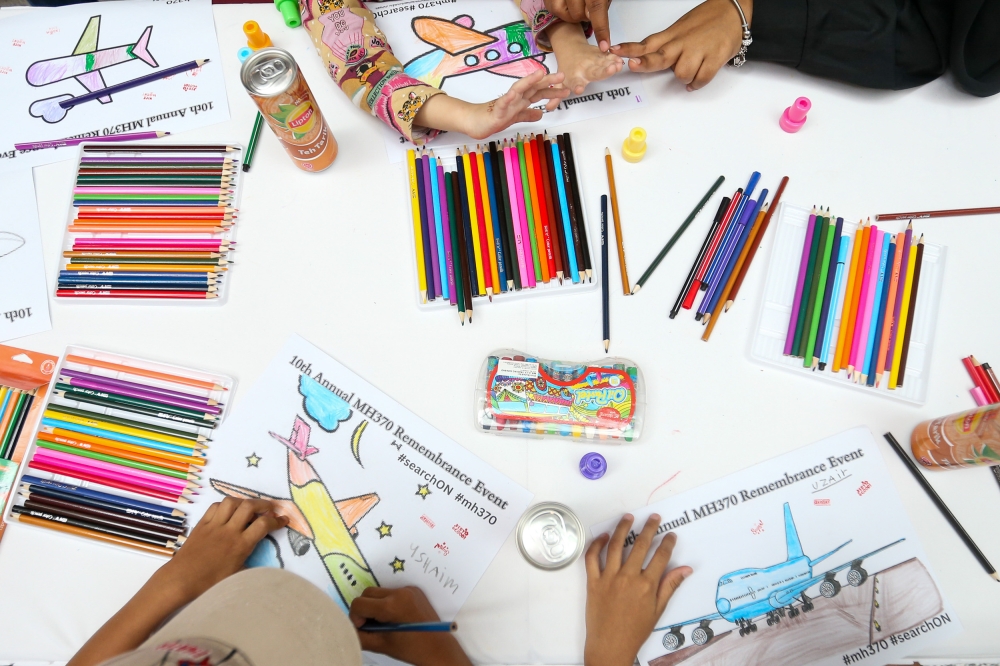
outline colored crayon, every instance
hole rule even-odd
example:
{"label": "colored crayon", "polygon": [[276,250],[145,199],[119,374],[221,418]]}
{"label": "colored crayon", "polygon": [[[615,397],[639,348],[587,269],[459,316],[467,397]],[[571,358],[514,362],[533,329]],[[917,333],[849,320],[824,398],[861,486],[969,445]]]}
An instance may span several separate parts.
{"label": "colored crayon", "polygon": [[878,264],[878,272],[871,296],[871,312],[865,316],[869,320],[867,342],[865,348],[864,357],[860,372],[860,383],[867,384],[869,370],[872,366],[872,357],[877,354],[878,350],[874,348],[875,340],[878,334],[878,321],[886,279],[887,263],[890,247],[895,245],[891,240],[892,236],[889,232],[879,233],[881,244],[881,257]]}
{"label": "colored crayon", "polygon": [[856,302],[853,335],[847,370],[848,378],[855,379],[857,369],[863,361],[864,347],[864,342],[867,338],[867,329],[864,322],[865,314],[870,308],[869,294],[871,290],[871,280],[872,274],[877,273],[877,263],[876,252],[880,238],[877,228],[866,223],[862,242],[863,244],[862,253],[865,258],[863,270],[859,268],[859,276],[861,283]]}
{"label": "colored crayon", "polygon": [[909,310],[913,283],[915,279],[915,266],[917,250],[915,245],[911,243],[908,254],[903,258],[907,260],[907,273],[903,293],[897,337],[895,343],[892,371],[890,375],[889,389],[895,389],[898,385],[899,374],[902,370],[901,364],[902,360],[902,348],[906,329],[910,326],[911,314]]}
{"label": "colored crayon", "polygon": [[922,234],[917,244],[913,275],[913,281],[910,296],[909,314],[903,340],[897,386],[902,386],[905,375],[906,366],[915,311],[921,274],[922,261],[924,252],[924,245],[923,236]]}
{"label": "colored crayon", "polygon": [[[559,202],[563,233],[569,268],[569,276],[574,284],[580,282],[580,272],[573,240],[573,234],[562,171],[561,157],[557,141],[552,141],[550,146],[552,155],[553,171]],[[612,212],[616,231],[616,238],[619,249],[619,266],[624,270],[624,257],[620,232],[620,225],[618,221],[615,190],[611,188],[611,195]],[[623,287],[627,289],[627,276],[623,271]],[[613,173],[609,171],[609,177],[613,184]],[[610,160],[610,152],[606,157]]]}
{"label": "colored crayon", "polygon": [[[448,274],[444,244],[443,218],[440,203],[440,193],[438,179],[438,167],[437,160],[432,150],[427,158],[427,169],[430,183],[429,200],[434,226],[434,230],[432,234],[432,251],[436,260],[440,282],[440,294],[442,298],[450,300],[450,294],[448,286]],[[436,281],[435,285],[436,289],[438,285]]]}
{"label": "colored crayon", "polygon": [[535,283],[544,280],[539,255],[539,243],[530,193],[530,185],[527,173],[527,162],[522,138],[518,135],[515,154],[516,164],[520,173],[519,183],[520,187],[522,208],[525,213],[525,227],[522,232],[527,235],[530,244]]}
{"label": "colored crayon", "polygon": [[853,324],[857,303],[857,298],[860,288],[860,281],[863,270],[863,253],[867,248],[863,243],[865,228],[864,224],[859,222],[855,235],[849,263],[846,270],[847,278],[836,347],[833,361],[832,372],[837,373],[843,368],[847,366],[847,361],[850,351],[850,341],[853,334]]}
{"label": "colored crayon", "polygon": [[679,312],[682,306],[682,302],[686,295],[693,286],[695,275],[707,252],[710,243],[731,201],[730,197],[723,197],[716,214],[695,260],[676,299],[674,304],[670,311],[669,318],[674,319]]}
{"label": "colored crayon", "polygon": [[[912,237],[912,221],[902,234],[902,251],[900,259],[900,270],[895,303],[893,309],[893,324],[886,357],[885,372],[891,372],[895,358],[896,341],[900,332],[900,319],[907,275]],[[894,384],[889,387],[894,389]]]}
{"label": "colored crayon", "polygon": [[874,385],[879,387],[885,366],[892,331],[895,325],[893,318],[903,253],[903,244],[905,237],[905,233],[899,233],[894,240],[894,244],[890,251],[893,259],[891,271],[887,277],[886,301],[883,308],[885,312],[883,320],[876,360],[874,367],[875,380]]}
{"label": "colored crayon", "polygon": [[835,347],[836,341],[833,337],[833,330],[838,302],[844,294],[842,289],[844,272],[850,246],[850,237],[845,235],[838,245],[838,252],[836,269],[834,274],[832,294],[827,317],[825,323],[825,330],[822,341],[818,343],[819,354],[818,361],[818,366],[821,371],[826,369],[830,355],[831,346]]}
{"label": "colored crayon", "polygon": [[489,216],[488,217],[492,230],[491,241],[491,249],[496,261],[498,282],[495,286],[501,293],[508,290],[506,266],[506,254],[503,240],[501,215],[497,200],[496,185],[493,169],[493,156],[487,145],[481,150],[481,165],[485,180],[484,190],[487,194]]}
{"label": "colored crayon", "polygon": [[[843,226],[843,218],[838,216],[833,226],[832,241],[821,306],[819,312],[818,327],[812,361],[814,366],[819,364],[824,355],[822,351],[829,345],[826,337],[827,327],[827,320],[835,316],[830,312],[835,305],[835,301],[833,291],[835,276],[839,262],[841,237]],[[825,370],[826,364],[824,360],[821,370]]]}

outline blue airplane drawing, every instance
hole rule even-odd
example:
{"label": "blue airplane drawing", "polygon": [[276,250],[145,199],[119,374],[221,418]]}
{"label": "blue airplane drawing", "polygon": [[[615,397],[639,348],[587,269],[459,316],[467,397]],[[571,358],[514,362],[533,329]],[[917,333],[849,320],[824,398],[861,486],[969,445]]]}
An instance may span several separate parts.
{"label": "blue airplane drawing", "polygon": [[804,555],[788,502],[784,504],[784,517],[787,557],[785,561],[766,568],[744,568],[722,575],[718,581],[715,605],[718,612],[654,629],[654,633],[665,631],[661,642],[668,651],[676,650],[684,644],[685,638],[681,631],[682,627],[698,624],[690,633],[692,643],[699,646],[707,644],[715,635],[709,624],[717,620],[723,620],[739,626],[739,635],[743,637],[757,631],[756,620],[765,617],[768,627],[779,623],[784,616],[795,617],[800,613],[813,610],[812,600],[805,592],[818,583],[818,593],[825,598],[833,598],[841,591],[841,584],[834,575],[847,568],[846,582],[854,588],[864,584],[869,575],[862,565],[864,560],[903,541],[903,538],[814,576],[813,567],[851,543],[852,539],[813,560]]}

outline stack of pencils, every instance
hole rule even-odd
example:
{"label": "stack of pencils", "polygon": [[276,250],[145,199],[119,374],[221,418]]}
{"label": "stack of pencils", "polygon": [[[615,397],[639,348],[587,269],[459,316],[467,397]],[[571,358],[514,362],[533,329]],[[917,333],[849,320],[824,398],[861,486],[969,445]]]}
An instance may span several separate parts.
{"label": "stack of pencils", "polygon": [[158,146],[130,145],[119,148],[93,144],[83,148],[73,199],[73,217],[68,228],[69,238],[63,254],[67,261],[59,275],[56,297],[211,300],[222,296],[224,289],[223,275],[231,262],[228,255],[235,250],[234,232],[240,171],[239,161],[231,157],[235,146],[191,145]]}
{"label": "stack of pencils", "polygon": [[962,359],[963,363],[973,382],[974,386],[970,391],[977,405],[982,406],[1000,403],[1000,385],[994,372],[989,363],[979,363],[973,355]]}
{"label": "stack of pencils", "polygon": [[[762,190],[756,200],[751,198],[760,179],[760,172],[753,172],[745,189],[739,188],[731,197],[723,197],[707,235],[670,312],[670,318],[675,318],[681,309],[692,309],[700,291],[704,292],[700,303],[695,310],[695,319],[702,322],[706,327],[701,339],[708,340],[723,311],[728,311],[734,302],[748,270],[762,241],[788,181],[788,176],[782,179],[775,195],[769,203],[765,203],[768,193],[767,189]],[[688,219],[687,225],[714,189],[706,196]],[[721,184],[721,177],[715,186]]]}
{"label": "stack of pencils", "polygon": [[154,370],[138,361],[112,362],[69,353],[60,369],[52,400],[47,404],[12,514],[19,521],[158,554],[171,555],[183,542],[187,528],[185,514],[177,505],[189,503],[201,486],[199,474],[205,464],[210,432],[220,423],[224,408],[219,400],[229,388],[223,378],[209,380]]}
{"label": "stack of pencils", "polygon": [[[838,373],[845,369],[849,379],[862,385],[878,387],[885,376],[889,390],[903,385],[920,280],[924,245],[923,236],[914,239],[911,223],[904,231],[894,234],[867,223],[859,223],[854,235],[845,232],[845,221],[826,210],[814,208],[808,220],[784,350],[784,355],[802,358],[804,367]],[[840,326],[834,327],[839,314]]]}
{"label": "stack of pencils", "polygon": [[593,269],[570,136],[565,134],[555,137],[532,135],[456,151],[456,171],[446,171],[443,162],[432,153],[409,151],[407,156],[414,231],[417,273],[421,302],[438,301],[457,307],[461,322],[472,321],[473,299],[527,290],[558,280],[578,284],[592,279]]}
{"label": "stack of pencils", "polygon": [[28,418],[28,414],[35,399],[37,390],[28,391],[0,384],[0,459],[9,460],[22,434]]}

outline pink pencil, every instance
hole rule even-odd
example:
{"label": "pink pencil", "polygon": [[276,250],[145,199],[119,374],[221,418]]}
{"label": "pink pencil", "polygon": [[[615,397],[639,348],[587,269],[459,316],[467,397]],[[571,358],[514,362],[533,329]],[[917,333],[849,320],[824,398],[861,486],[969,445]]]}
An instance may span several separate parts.
{"label": "pink pencil", "polygon": [[[512,225],[515,238],[515,243],[521,281],[522,285],[529,285],[526,267],[525,257],[519,209],[516,202],[516,192],[513,184],[515,180],[513,176],[510,148],[506,145],[506,140],[502,151],[504,156],[505,168],[508,184],[508,190],[510,205],[513,221]],[[533,276],[533,269],[530,274]]]}
{"label": "pink pencil", "polygon": [[[867,347],[866,343],[872,323],[873,312],[879,272],[879,262],[876,258],[881,256],[884,234],[880,233],[874,224],[871,228],[871,237],[874,238],[872,259],[870,263],[874,265],[868,277],[866,298],[864,300],[864,306],[860,336],[857,342],[859,349],[854,364],[855,368],[864,363]],[[860,376],[861,372],[856,369],[855,376]],[[866,264],[866,274],[868,269]]]}
{"label": "pink pencil", "polygon": [[[868,294],[876,241],[877,237],[877,228],[871,227],[869,231],[869,242],[866,250],[859,256],[859,260],[864,256],[864,270],[861,279],[861,288],[855,318],[851,349],[847,366],[849,378],[853,378],[855,368],[859,362],[858,358],[863,322],[863,313]],[[861,353],[865,353],[862,348]]]}
{"label": "pink pencil", "polygon": [[[51,454],[61,453],[41,449],[35,452],[33,459],[42,464],[52,467],[56,467],[73,471],[85,472],[91,475],[124,482],[154,490],[179,495],[186,490],[186,483],[181,481],[178,485],[161,483],[132,474],[104,468],[97,466],[64,459]],[[79,456],[70,456],[79,460]],[[118,466],[124,469],[132,469],[126,467]],[[69,454],[61,454],[65,457]]]}
{"label": "pink pencil", "polygon": [[[515,186],[516,198],[521,224],[521,233],[522,239],[529,239],[533,230],[529,229],[524,195],[522,186],[520,161],[517,149],[512,147],[510,152],[511,156],[511,168],[513,175],[512,181]],[[536,287],[535,272],[532,253],[529,245],[524,252],[528,287],[532,288]],[[522,280],[522,285],[526,284]]]}
{"label": "pink pencil", "polygon": [[196,250],[214,251],[224,245],[228,246],[234,243],[219,239],[148,238],[113,238],[96,237],[92,238],[74,238],[74,250],[85,250],[94,248],[125,249],[140,247],[162,247],[176,249],[185,248]]}
{"label": "pink pencil", "polygon": [[804,285],[804,280],[807,269],[816,215],[810,214],[806,228],[806,233],[797,281],[788,330],[786,336],[785,346],[783,351],[784,355],[790,355],[792,350],[794,339],[794,334],[799,313],[801,296]]}
{"label": "pink pencil", "polygon": [[107,194],[111,195],[126,194],[171,195],[225,195],[234,191],[226,188],[213,187],[160,187],[132,186],[120,187],[80,186],[73,189],[74,194]]}
{"label": "pink pencil", "polygon": [[186,488],[187,481],[177,478],[139,469],[55,450],[43,448],[38,448],[36,455],[41,454],[43,459],[59,460],[84,467],[88,467],[109,472],[143,479],[157,485],[172,488],[176,487],[182,490]]}
{"label": "pink pencil", "polygon": [[170,132],[158,131],[143,132],[131,133],[94,137],[63,139],[23,143],[14,144],[15,149],[20,150],[31,150],[72,146],[82,143],[101,142],[114,142],[151,139],[159,138],[170,134]]}

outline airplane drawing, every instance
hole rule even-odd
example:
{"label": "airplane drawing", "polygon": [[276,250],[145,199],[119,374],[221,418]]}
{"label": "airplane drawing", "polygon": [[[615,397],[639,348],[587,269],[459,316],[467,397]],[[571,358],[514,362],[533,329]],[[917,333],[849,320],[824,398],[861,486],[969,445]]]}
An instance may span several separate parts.
{"label": "airplane drawing", "polygon": [[349,608],[353,600],[361,595],[365,588],[380,585],[355,541],[358,523],[379,501],[379,495],[372,493],[335,501],[317,473],[306,457],[319,451],[309,445],[310,425],[297,415],[289,439],[272,432],[268,433],[287,448],[288,481],[291,499],[282,499],[216,479],[209,479],[213,489],[225,495],[243,499],[257,498],[270,499],[278,505],[277,514],[289,517],[288,531],[289,541],[296,556],[301,556],[314,546],[343,602]]}
{"label": "airplane drawing", "polygon": [[763,568],[744,568],[722,575],[718,581],[715,605],[718,612],[657,628],[653,632],[666,631],[662,639],[663,646],[669,651],[678,650],[684,643],[683,627],[698,624],[690,633],[692,643],[699,646],[707,644],[715,635],[709,624],[720,619],[739,626],[739,636],[743,637],[757,631],[756,620],[765,617],[768,626],[779,624],[783,616],[794,617],[814,609],[812,599],[805,593],[817,584],[819,594],[825,598],[833,598],[841,591],[841,584],[834,576],[847,568],[846,583],[854,587],[862,586],[868,578],[868,573],[862,566],[864,560],[903,541],[903,538],[819,574],[813,574],[813,567],[851,543],[851,539],[813,560],[804,554],[789,505],[784,503],[784,519],[787,556],[785,561]]}
{"label": "airplane drawing", "polygon": [[502,76],[521,78],[540,70],[549,72],[544,63],[545,53],[538,48],[530,28],[522,21],[506,24],[484,32],[473,29],[474,19],[467,15],[460,15],[451,21],[430,17],[417,17],[411,22],[412,29],[419,38],[435,48],[409,61],[403,68],[407,74],[428,84],[440,88],[446,79],[484,70]]}
{"label": "airplane drawing", "polygon": [[[26,71],[27,82],[34,87],[42,87],[73,78],[89,92],[101,90],[107,87],[102,74],[103,69],[138,59],[155,69],[159,65],[148,49],[152,26],[147,26],[135,43],[98,49],[101,15],[90,18],[71,54],[64,56],[37,61],[31,64]],[[68,93],[54,97],[35,101],[28,110],[33,117],[41,117],[47,122],[57,122],[65,116],[65,109],[61,115],[51,107],[59,108],[58,102],[74,97]],[[103,104],[112,102],[111,95],[106,95],[97,99]]]}

